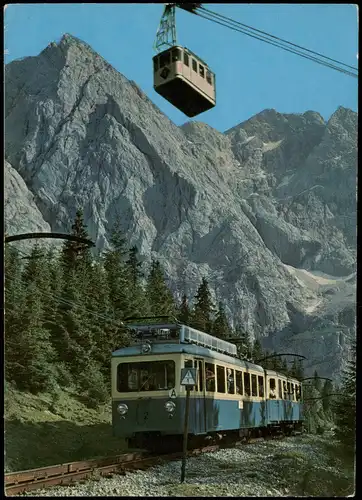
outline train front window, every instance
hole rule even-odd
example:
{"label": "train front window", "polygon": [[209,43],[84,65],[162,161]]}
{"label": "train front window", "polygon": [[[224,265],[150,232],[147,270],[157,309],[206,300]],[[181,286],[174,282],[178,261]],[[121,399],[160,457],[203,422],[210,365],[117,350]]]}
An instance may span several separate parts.
{"label": "train front window", "polygon": [[122,363],[118,365],[117,388],[118,392],[158,391],[170,389],[175,386],[175,365],[174,361],[167,360],[163,361],[134,362],[126,363]]}

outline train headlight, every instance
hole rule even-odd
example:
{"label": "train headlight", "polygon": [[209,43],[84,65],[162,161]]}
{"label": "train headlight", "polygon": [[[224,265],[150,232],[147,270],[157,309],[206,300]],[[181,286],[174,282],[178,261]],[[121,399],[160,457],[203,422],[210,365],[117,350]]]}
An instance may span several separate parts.
{"label": "train headlight", "polygon": [[128,406],[126,404],[122,403],[118,405],[117,410],[120,415],[123,416],[128,412]]}
{"label": "train headlight", "polygon": [[164,406],[167,412],[172,413],[173,413],[176,407],[175,403],[171,401],[167,401]]}

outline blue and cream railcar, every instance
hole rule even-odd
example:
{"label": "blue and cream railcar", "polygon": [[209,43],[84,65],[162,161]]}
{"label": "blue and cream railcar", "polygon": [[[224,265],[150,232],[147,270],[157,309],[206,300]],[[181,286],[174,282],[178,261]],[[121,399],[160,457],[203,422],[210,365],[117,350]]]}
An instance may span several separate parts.
{"label": "blue and cream railcar", "polygon": [[112,413],[114,434],[119,437],[128,438],[166,436],[182,436],[184,423],[186,389],[180,383],[181,368],[193,367],[197,368],[197,385],[190,392],[189,434],[196,436],[237,430],[241,436],[253,429],[263,429],[286,422],[292,423],[297,413],[291,401],[278,398],[269,400],[266,390],[273,386],[273,377],[282,383],[289,380],[275,372],[268,374],[263,368],[255,364],[240,360],[236,356],[236,346],[184,325],[135,325],[131,327],[135,334],[135,345],[115,351],[112,357],[112,396],[113,404]]}
{"label": "blue and cream railcar", "polygon": [[302,406],[301,402],[302,398],[302,386],[299,381],[272,370],[265,370],[266,383],[267,389],[267,404],[268,426],[289,426],[289,428],[299,428],[303,420]]}

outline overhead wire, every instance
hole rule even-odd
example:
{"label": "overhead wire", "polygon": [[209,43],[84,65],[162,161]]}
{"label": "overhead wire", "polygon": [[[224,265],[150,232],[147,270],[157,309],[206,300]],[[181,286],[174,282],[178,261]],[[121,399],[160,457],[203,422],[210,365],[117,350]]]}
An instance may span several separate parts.
{"label": "overhead wire", "polygon": [[[331,62],[335,62],[358,72],[358,69],[354,67],[341,62],[323,55],[319,53],[290,42],[284,40],[280,38],[244,24],[208,10],[202,7],[198,7],[193,13],[201,17],[246,35],[282,49],[288,52],[295,54],[329,68],[338,71],[354,78],[358,78],[358,74],[352,72],[346,69],[339,67]],[[301,52],[301,50],[314,54],[318,57]],[[326,62],[319,58],[325,58]],[[274,42],[271,38],[275,38]]]}
{"label": "overhead wire", "polygon": [[314,54],[336,63],[347,67],[358,72],[358,68],[352,66],[344,63],[335,59],[331,58],[320,53],[299,45],[263,31],[256,28],[251,27],[251,26],[232,19],[219,13],[215,13],[203,7],[199,7],[201,10],[218,17],[229,21],[254,31],[275,39],[279,41],[298,48],[310,53]]}

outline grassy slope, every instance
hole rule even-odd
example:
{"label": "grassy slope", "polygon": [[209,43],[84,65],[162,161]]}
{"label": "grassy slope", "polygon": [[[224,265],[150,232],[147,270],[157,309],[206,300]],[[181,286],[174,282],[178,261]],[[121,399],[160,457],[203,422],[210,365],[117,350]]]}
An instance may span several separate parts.
{"label": "grassy slope", "polygon": [[88,409],[78,396],[70,390],[60,391],[58,401],[54,401],[50,394],[42,394],[37,396],[15,390],[7,384],[5,395],[5,471],[22,470],[100,456],[113,455],[124,452],[125,442],[112,436],[110,403],[98,410]]}

